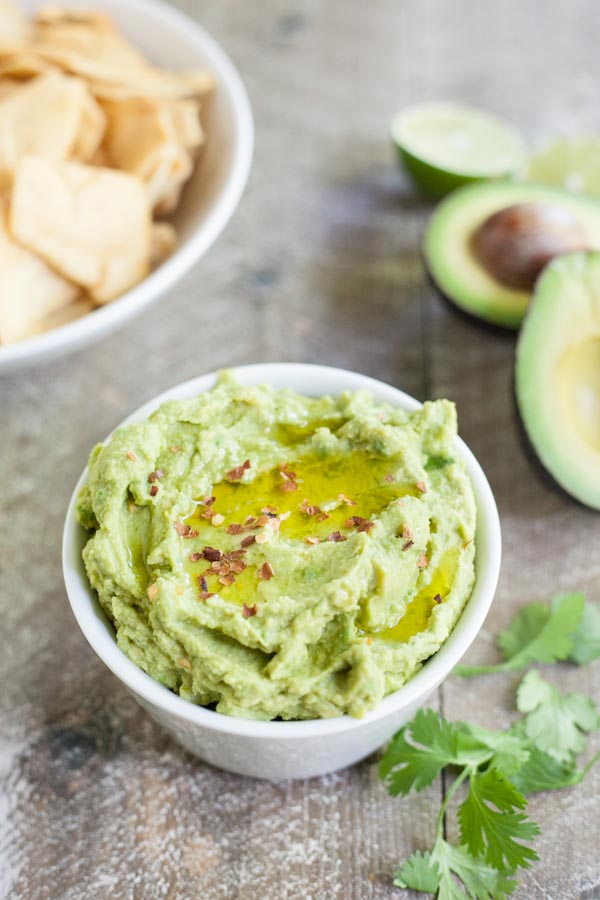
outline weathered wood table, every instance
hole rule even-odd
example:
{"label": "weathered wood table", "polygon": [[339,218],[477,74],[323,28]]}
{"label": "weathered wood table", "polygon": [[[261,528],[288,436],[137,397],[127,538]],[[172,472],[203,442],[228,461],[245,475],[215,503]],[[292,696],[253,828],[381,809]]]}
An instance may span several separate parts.
{"label": "weathered wood table", "polygon": [[[256,157],[249,188],[231,226],[208,257],[152,311],[100,345],[57,363],[0,379],[0,623],[0,896],[14,898],[145,898],[365,900],[401,896],[390,882],[394,869],[413,849],[430,845],[442,784],[404,801],[390,799],[378,781],[373,759],[329,777],[297,783],[260,783],[215,770],[186,755],[148,718],[91,652],[71,616],[60,577],[59,542],[67,498],[91,447],[134,407],[172,384],[217,367],[269,359],[312,361],[356,369],[390,382],[421,398],[446,396],[458,402],[461,431],[488,473],[500,506],[505,544],[501,581],[492,612],[469,660],[494,658],[494,636],[523,602],[575,587],[599,600],[600,518],[540,482],[519,444],[511,391],[514,338],[463,320],[438,298],[424,277],[418,242],[429,208],[414,197],[393,164],[386,131],[391,113],[408,102],[445,97],[474,102],[511,118],[532,139],[557,129],[600,130],[597,82],[600,8],[595,0],[482,2],[478,0],[346,0],[248,3],[241,0],[181,0],[180,5],[201,21],[229,49],[247,83],[256,116]],[[540,863],[524,877],[516,896],[522,900],[600,898],[600,766],[581,787],[532,799],[531,812],[541,824]],[[468,717],[493,728],[510,722],[517,675],[464,682],[451,677],[434,702],[450,718]],[[577,671],[569,666],[551,674],[564,687],[600,694],[600,665]]]}

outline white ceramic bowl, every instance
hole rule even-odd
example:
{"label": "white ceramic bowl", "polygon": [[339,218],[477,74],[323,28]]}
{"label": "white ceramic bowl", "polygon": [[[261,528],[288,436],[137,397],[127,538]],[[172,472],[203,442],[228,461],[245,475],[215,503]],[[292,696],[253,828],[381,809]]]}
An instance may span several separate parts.
{"label": "white ceramic bowl", "polygon": [[[151,679],[117,647],[113,628],[102,611],[87,578],[80,555],[87,537],[75,518],[76,496],[88,477],[87,467],[79,480],[68,509],[63,540],[63,568],[66,587],[75,617],[92,648],[155,720],[165,727],[186,749],[214,765],[241,774],[265,778],[313,777],[347,766],[371,753],[412,717],[462,657],[481,628],[492,601],[498,579],[501,551],[501,535],[496,503],[482,469],[468,447],[459,439],[455,450],[464,462],[475,493],[478,519],[476,538],[476,579],[474,589],[458,623],[444,645],[404,687],[384,699],[376,709],[359,720],[348,716],[319,720],[284,722],[263,722],[230,717],[192,704]],[[376,399],[410,411],[421,406],[416,400],[393,387],[359,374],[317,365],[275,363],[244,366],[234,371],[241,384],[269,383],[278,388],[289,387],[313,397],[367,388]],[[165,400],[190,398],[214,386],[214,372],[172,388],[140,408],[122,424],[143,421]]]}
{"label": "white ceramic bowl", "polygon": [[[140,283],[116,300],[71,323],[23,341],[0,347],[0,372],[59,356],[89,344],[116,329],[138,314],[167,290],[202,257],[222,231],[235,210],[247,181],[253,152],[253,120],[247,94],[239,75],[228,57],[216,41],[191,19],[168,4],[155,0],[66,0],[65,6],[100,9],[111,15],[121,31],[155,63],[163,67],[178,69],[206,67],[214,74],[218,85],[206,109],[205,122],[206,141],[200,161],[184,190],[182,201],[173,219],[180,236],[178,247],[171,257]],[[27,14],[46,4],[47,0],[25,0],[20,4]]]}

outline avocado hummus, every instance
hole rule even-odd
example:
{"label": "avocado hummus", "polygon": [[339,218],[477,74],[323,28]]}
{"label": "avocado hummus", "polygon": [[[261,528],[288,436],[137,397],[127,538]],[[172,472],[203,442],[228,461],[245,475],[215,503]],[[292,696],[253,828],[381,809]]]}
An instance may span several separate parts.
{"label": "avocado hummus", "polygon": [[407,681],[448,637],[471,593],[474,577],[475,506],[470,482],[455,455],[456,418],[453,404],[443,400],[428,403],[412,414],[377,402],[365,391],[315,399],[267,386],[242,387],[226,372],[213,389],[190,400],[165,402],[147,421],[121,428],[91,453],[88,481],[77,503],[79,521],[91,534],[82,554],[89,579],[114,627],[119,647],[150,676],[188,700],[228,715],[260,719],[300,719],[363,714]]}

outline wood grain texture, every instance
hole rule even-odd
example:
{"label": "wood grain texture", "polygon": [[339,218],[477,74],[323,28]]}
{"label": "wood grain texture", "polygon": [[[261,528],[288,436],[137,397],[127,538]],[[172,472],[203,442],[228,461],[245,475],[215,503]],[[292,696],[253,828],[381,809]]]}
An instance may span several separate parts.
{"label": "wood grain texture", "polygon": [[[447,97],[480,104],[511,118],[531,139],[558,130],[600,130],[596,53],[600,9],[594,0],[553,1],[509,0],[494,4],[475,0],[328,0],[267,0],[259,5],[238,0],[180,0],[229,50],[247,82],[257,120],[256,159],[249,187],[234,220],[213,251],[156,307],[109,340],[63,361],[0,379],[0,613],[2,625],[0,668],[0,897],[84,900],[108,897],[226,900],[381,900],[401,895],[390,884],[395,866],[415,848],[429,846],[442,785],[404,801],[388,799],[376,777],[373,759],[327,778],[295,783],[262,783],[219,772],[187,756],[153,724],[87,647],[68,609],[60,574],[59,541],[68,496],[91,447],[134,407],[172,384],[217,367],[269,359],[313,361],[353,368],[388,381],[422,398],[448,396],[459,404],[461,430],[487,471],[499,501],[506,547],[497,600],[469,660],[495,658],[494,636],[524,601],[576,587],[598,602],[600,519],[542,483],[522,451],[513,412],[511,385],[514,339],[464,320],[435,295],[422,270],[418,240],[430,208],[416,199],[395,169],[385,133],[391,112],[409,102]],[[571,792],[534,798],[531,811],[542,826],[541,863],[525,875],[515,896],[521,900],[589,900],[600,897],[600,767]],[[500,728],[511,720],[517,675],[464,682],[450,678],[434,701],[449,716]],[[550,675],[560,686],[600,695],[599,664],[580,671],[564,666]]]}

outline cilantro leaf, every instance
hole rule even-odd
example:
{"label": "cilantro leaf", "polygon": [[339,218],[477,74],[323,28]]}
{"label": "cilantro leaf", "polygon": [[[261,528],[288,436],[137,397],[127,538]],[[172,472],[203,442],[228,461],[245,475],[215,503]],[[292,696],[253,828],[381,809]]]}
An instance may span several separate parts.
{"label": "cilantro leaf", "polygon": [[600,658],[600,605],[587,603],[584,608],[579,628],[574,636],[572,649],[569,658],[579,665],[584,665],[595,659]]}
{"label": "cilantro leaf", "polygon": [[412,721],[394,736],[379,765],[379,775],[386,782],[390,795],[406,795],[413,789],[418,791],[431,784],[443,768],[448,765],[465,766],[477,766],[490,757],[490,751],[476,740],[459,724],[448,722],[432,709],[420,709]]}
{"label": "cilantro leaf", "polygon": [[559,691],[541,677],[537,671],[530,671],[521,682],[517,692],[517,706],[520,711],[528,714],[525,719],[524,726],[528,739],[537,747],[559,761],[567,762],[584,749],[585,743],[584,733],[591,731],[600,726],[600,717],[595,705],[591,699],[579,693],[570,693],[562,696]]}
{"label": "cilantro leaf", "polygon": [[526,800],[500,772],[494,769],[471,775],[469,792],[458,812],[462,842],[474,856],[482,857],[496,869],[512,871],[519,867],[529,868],[532,860],[538,859],[537,852],[519,841],[531,841],[539,832],[539,827],[523,813],[516,811],[526,808]]}
{"label": "cilantro leaf", "polygon": [[585,602],[583,595],[578,593],[558,595],[551,606],[539,602],[535,602],[525,605],[513,619],[507,629],[500,633],[498,643],[506,661],[495,665],[473,666],[459,666],[454,670],[457,674],[467,677],[495,672],[519,669],[533,663],[550,663],[568,658],[573,649],[575,636],[580,628]]}
{"label": "cilantro leaf", "polygon": [[[465,846],[455,847],[440,837],[436,842],[431,858],[440,871],[438,900],[503,900],[516,888],[516,881],[512,879],[512,873],[502,872],[488,864],[482,859],[473,856]],[[459,879],[466,890],[461,889],[453,876]]]}
{"label": "cilantro leaf", "polygon": [[585,770],[579,771],[574,762],[562,762],[535,746],[531,746],[528,759],[523,765],[511,778],[513,785],[522,793],[526,794],[572,786],[581,782],[585,774]]}
{"label": "cilantro leaf", "polygon": [[394,884],[399,887],[429,893],[436,893],[440,884],[441,874],[438,865],[433,860],[430,852],[415,851],[394,876]]}
{"label": "cilantro leaf", "polygon": [[464,728],[475,741],[490,751],[487,760],[491,768],[496,768],[509,778],[523,766],[529,757],[529,751],[526,738],[521,734],[510,731],[492,731],[476,725],[459,722],[456,727]]}

